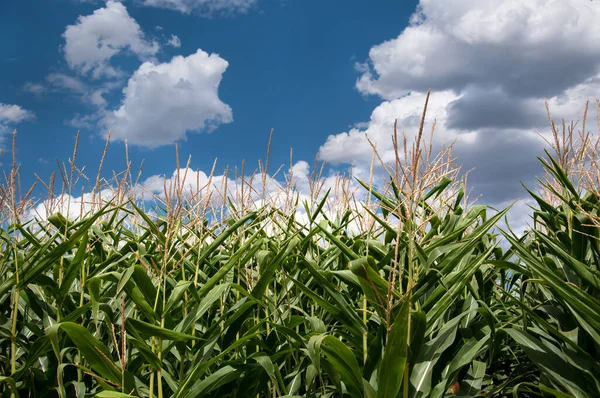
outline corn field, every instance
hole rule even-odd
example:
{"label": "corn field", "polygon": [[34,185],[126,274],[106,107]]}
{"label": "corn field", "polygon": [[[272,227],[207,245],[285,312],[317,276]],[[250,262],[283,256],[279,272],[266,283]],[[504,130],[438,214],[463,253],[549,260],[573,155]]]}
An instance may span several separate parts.
{"label": "corn field", "polygon": [[[508,226],[498,228],[509,209],[496,210],[469,201],[467,188],[448,146],[435,154],[424,132],[425,111],[415,142],[409,142],[394,130],[395,164],[381,162],[374,145],[373,166],[387,171],[384,184],[339,176],[334,184],[325,184],[320,173],[309,176],[309,194],[299,194],[291,177],[277,196],[265,189],[276,181],[267,174],[268,160],[247,180],[241,172],[241,186],[213,190],[215,180],[191,193],[180,176],[151,201],[141,198],[130,168],[106,182],[99,175],[88,196],[91,204],[74,217],[51,206],[64,195],[54,195],[54,179],[49,183],[45,217],[31,217],[31,192],[21,196],[16,160],[1,189],[2,220],[0,266],[0,390],[5,397],[342,397],[505,397],[600,397],[600,249],[599,144],[583,127],[550,125],[553,139],[542,163],[546,172],[539,187],[527,187],[536,203],[528,232],[517,237]],[[76,166],[76,152],[68,165],[60,169],[64,194],[71,193],[82,173]],[[102,187],[113,187],[109,196]]]}

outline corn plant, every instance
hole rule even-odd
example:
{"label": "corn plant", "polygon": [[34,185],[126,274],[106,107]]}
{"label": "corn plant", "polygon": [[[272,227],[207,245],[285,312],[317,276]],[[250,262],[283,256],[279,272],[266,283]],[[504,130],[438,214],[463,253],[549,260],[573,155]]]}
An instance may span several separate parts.
{"label": "corn plant", "polygon": [[[509,209],[494,212],[484,205],[472,204],[449,145],[437,153],[424,133],[427,102],[421,124],[413,142],[393,129],[395,160],[386,164],[374,148],[373,166],[385,171],[386,179],[365,181],[339,177],[331,189],[323,182],[322,169],[310,176],[308,195],[296,191],[292,174],[284,187],[268,175],[268,157],[248,179],[245,169],[230,171],[238,185],[223,177],[218,188],[212,172],[206,185],[191,187],[186,165],[164,186],[164,192],[145,199],[127,161],[127,169],[106,182],[100,178],[103,159],[87,202],[56,204],[59,199],[70,198],[83,172],[75,165],[76,149],[69,166],[61,166],[62,187],[60,195],[53,195],[54,179],[45,184],[49,192],[45,217],[23,217],[31,202],[31,191],[19,198],[17,161],[2,188],[2,228],[0,232],[0,389],[5,396],[191,397],[334,397],[555,396],[595,397],[600,389],[598,350],[600,332],[598,191],[596,182],[597,147],[582,135],[585,151],[563,145],[573,141],[555,132],[555,152],[542,161],[548,173],[541,194],[530,192],[538,203],[533,228],[522,237],[503,232],[511,247],[503,250],[494,229]],[[274,185],[284,189],[277,196],[269,192]],[[73,208],[82,208],[74,218]]]}
{"label": "corn plant", "polygon": [[598,349],[600,341],[600,226],[597,221],[600,214],[600,200],[597,182],[594,178],[598,172],[597,163],[598,145],[585,130],[586,114],[579,137],[574,134],[575,124],[567,127],[564,122],[562,132],[552,123],[553,153],[546,151],[547,158],[539,158],[546,172],[546,178],[541,182],[542,194],[529,191],[539,207],[533,212],[533,227],[522,240],[507,232],[505,236],[511,242],[516,258],[509,264],[519,293],[513,295],[514,324],[504,329],[529,357],[538,375],[536,383],[524,382],[514,387],[516,392],[542,393],[555,396],[593,397],[600,395],[600,357]]}

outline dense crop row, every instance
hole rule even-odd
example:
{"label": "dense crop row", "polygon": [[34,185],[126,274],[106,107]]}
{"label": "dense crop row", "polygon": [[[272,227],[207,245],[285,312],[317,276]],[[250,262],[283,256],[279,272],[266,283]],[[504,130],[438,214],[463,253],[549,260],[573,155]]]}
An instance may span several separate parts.
{"label": "dense crop row", "polygon": [[[1,231],[0,279],[0,387],[6,396],[195,397],[363,396],[367,397],[518,396],[596,397],[600,395],[600,258],[598,189],[581,184],[583,172],[595,173],[598,146],[582,143],[582,151],[557,140],[544,165],[549,175],[544,186],[547,199],[531,193],[538,205],[530,231],[520,238],[505,231],[509,250],[499,247],[496,226],[508,210],[493,213],[484,205],[465,205],[463,186],[455,183],[457,172],[444,155],[434,158],[423,146],[420,133],[413,147],[399,153],[396,168],[390,168],[388,185],[380,189],[361,181],[367,199],[364,206],[331,213],[327,192],[303,206],[306,217],[268,205],[243,209],[230,200],[222,217],[195,212],[187,199],[175,196],[151,216],[134,201],[112,202],[72,222],[57,213],[44,222],[19,222],[16,218]],[[3,190],[6,207],[11,207],[10,189]],[[576,170],[574,161],[585,158],[584,167]]]}

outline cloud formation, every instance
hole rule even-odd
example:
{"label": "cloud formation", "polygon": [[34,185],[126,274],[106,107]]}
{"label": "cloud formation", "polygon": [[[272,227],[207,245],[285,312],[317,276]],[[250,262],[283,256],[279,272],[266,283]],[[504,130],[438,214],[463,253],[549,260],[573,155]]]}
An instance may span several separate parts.
{"label": "cloud formation", "polygon": [[257,0],[143,0],[143,5],[174,10],[185,14],[194,13],[204,16],[227,15],[237,13],[246,13],[256,4]]}
{"label": "cloud formation", "polygon": [[[26,82],[23,88],[23,90],[39,96],[44,94],[53,93],[72,95],[79,99],[82,103],[92,105],[96,111],[96,115],[88,115],[84,117],[87,119],[98,119],[98,115],[104,112],[107,102],[105,95],[118,88],[122,87],[123,82],[121,79],[115,80],[104,80],[100,82],[87,82],[79,77],[57,72],[54,72],[47,75],[44,82]],[[81,124],[76,127],[83,127],[85,124]]]}
{"label": "cloud formation", "polygon": [[157,53],[159,49],[158,43],[147,40],[142,30],[138,24],[129,14],[125,6],[118,1],[108,0],[104,8],[96,9],[91,15],[79,17],[74,25],[68,25],[63,35],[65,42],[63,49],[65,57],[69,67],[84,75],[89,75],[95,79],[102,77],[113,77],[118,76],[122,73],[110,64],[111,58],[124,51],[137,55],[140,59],[147,60]]}
{"label": "cloud formation", "polygon": [[432,90],[427,116],[426,133],[436,121],[435,145],[456,141],[453,153],[466,171],[475,167],[468,180],[487,203],[503,203],[524,194],[519,182],[535,187],[535,175],[541,171],[536,156],[543,155],[544,142],[536,133],[549,136],[549,124],[543,100],[548,99],[554,120],[581,120],[586,100],[594,102],[600,91],[600,25],[593,22],[600,18],[600,3],[575,0],[535,0],[524,2],[517,0],[452,0],[448,2],[422,0],[408,25],[397,37],[372,47],[367,62],[356,66],[361,75],[356,84],[357,90],[366,95],[376,95],[385,100],[373,111],[370,121],[346,132],[329,136],[318,152],[320,157],[337,164],[351,163],[360,168],[368,169],[372,152],[366,136],[376,143],[379,152],[386,161],[393,161],[392,135],[394,119],[398,120],[399,133],[406,130],[409,140],[417,132],[427,90]]}
{"label": "cloud formation", "polygon": [[33,112],[27,110],[18,105],[10,104],[0,103],[0,124],[13,123],[17,123],[34,118]]}
{"label": "cloud formation", "polygon": [[0,148],[4,142],[6,133],[9,133],[11,129],[15,127],[15,125],[25,121],[31,120],[35,118],[35,114],[32,112],[23,108],[19,105],[11,104],[0,103]]}
{"label": "cloud formation", "polygon": [[[337,175],[324,176],[311,181],[311,169],[306,161],[298,161],[289,169],[284,182],[270,174],[255,173],[242,177],[231,172],[209,176],[204,171],[185,168],[175,169],[171,176],[155,175],[148,178],[135,187],[136,198],[143,196],[146,201],[154,199],[163,200],[168,196],[172,199],[180,196],[177,192],[181,192],[181,198],[196,204],[192,208],[199,209],[206,207],[218,211],[224,204],[227,209],[229,199],[237,209],[255,210],[266,206],[280,210],[289,215],[294,214],[297,222],[306,225],[310,222],[305,206],[314,211],[324,198],[325,193],[329,192],[322,210],[330,220],[340,219],[348,209],[362,212],[364,216],[350,221],[349,232],[365,231],[373,220],[364,211],[366,192],[352,179]],[[278,227],[274,225],[264,224],[268,234]],[[319,222],[325,218],[320,214],[315,221]]]}
{"label": "cloud formation", "polygon": [[228,66],[228,62],[215,54],[209,54],[199,49],[188,57],[176,56],[170,62],[157,64],[150,62],[143,63],[131,77],[123,91],[124,96],[119,108],[106,114],[103,121],[107,132],[111,129],[113,139],[126,140],[130,143],[151,148],[171,144],[185,137],[186,132],[211,131],[222,123],[228,123],[233,120],[231,108],[219,99],[218,90],[223,74]]}
{"label": "cloud formation", "polygon": [[179,37],[175,35],[171,35],[171,37],[168,42],[167,44],[172,47],[177,48],[181,47],[181,41]]}
{"label": "cloud formation", "polygon": [[386,99],[394,99],[413,91],[461,90],[472,84],[487,87],[501,87],[508,95],[522,97],[549,97],[557,95],[566,89],[600,72],[600,23],[600,3],[576,0],[535,0],[524,2],[520,0],[454,0],[447,2],[432,0],[421,0],[417,12],[411,17],[411,24],[394,39],[382,43],[371,48],[366,70],[357,83],[357,87],[362,93],[379,95]]}
{"label": "cloud formation", "polygon": [[46,91],[46,87],[42,84],[29,81],[23,86],[23,90],[30,93],[38,95],[43,93]]}
{"label": "cloud formation", "polygon": [[[386,162],[391,162],[395,160],[395,153],[390,141],[393,134],[394,120],[397,120],[398,132],[400,137],[404,131],[409,141],[415,136],[418,130],[424,106],[426,94],[420,93],[413,93],[402,98],[383,102],[374,110],[369,121],[364,128],[353,128],[348,132],[328,136],[326,142],[319,148],[319,157],[333,164],[350,163],[361,166],[367,166],[371,162],[373,150],[368,140],[376,145],[380,157]],[[448,118],[446,105],[459,98],[450,91],[443,91],[431,96],[427,114],[428,128],[435,118],[440,123]],[[447,134],[438,134],[434,137],[441,141],[451,141],[457,137],[467,141],[471,135],[460,136],[460,132],[452,131]]]}
{"label": "cloud formation", "polygon": [[27,120],[31,120],[35,118],[35,114],[32,112],[23,108],[19,105],[11,104],[0,103],[0,134],[8,131],[12,126]]}

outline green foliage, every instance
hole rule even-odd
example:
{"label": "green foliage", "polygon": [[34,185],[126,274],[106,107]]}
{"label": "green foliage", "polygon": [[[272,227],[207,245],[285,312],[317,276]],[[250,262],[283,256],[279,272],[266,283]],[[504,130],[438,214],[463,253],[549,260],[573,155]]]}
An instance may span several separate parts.
{"label": "green foliage", "polygon": [[[580,193],[553,157],[543,163],[560,184],[560,205],[553,205],[532,194],[539,206],[534,219],[537,227],[522,238],[503,232],[511,247],[504,253],[492,231],[507,209],[490,216],[483,205],[465,209],[459,204],[465,192],[445,178],[407,201],[408,191],[392,180],[390,194],[379,192],[364,184],[378,205],[334,219],[325,211],[325,196],[315,208],[306,203],[308,223],[268,207],[239,215],[232,206],[230,216],[186,228],[178,219],[150,216],[133,204],[130,211],[144,221],[135,229],[116,216],[125,206],[109,206],[73,224],[58,214],[36,228],[16,223],[2,230],[0,332],[0,388],[6,395],[45,396],[152,397],[213,397],[337,396],[366,397],[519,396],[594,397],[600,395],[600,252],[598,225],[593,222],[600,212],[597,195]],[[349,233],[353,220],[371,217],[374,229]]]}

